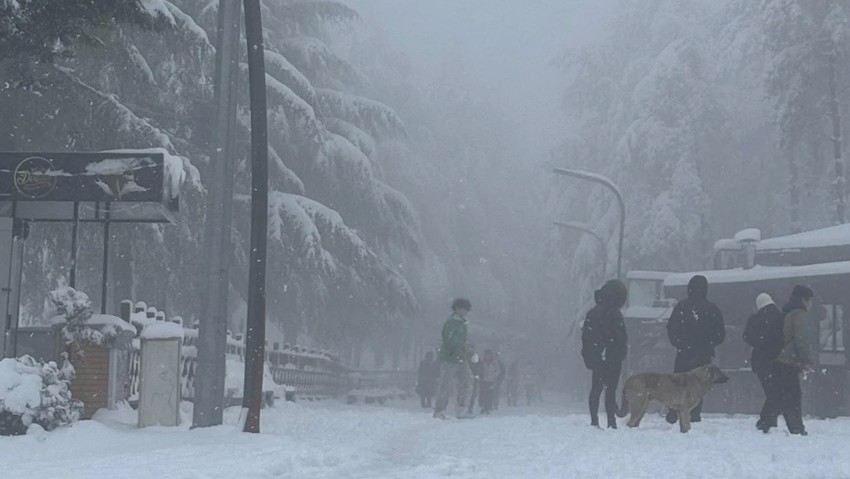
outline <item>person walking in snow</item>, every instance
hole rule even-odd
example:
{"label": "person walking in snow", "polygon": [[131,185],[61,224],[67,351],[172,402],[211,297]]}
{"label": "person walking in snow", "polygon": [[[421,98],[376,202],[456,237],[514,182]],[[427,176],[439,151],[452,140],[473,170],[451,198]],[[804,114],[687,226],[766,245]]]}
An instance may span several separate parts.
{"label": "person walking in snow", "polygon": [[433,408],[432,400],[436,390],[436,384],[440,374],[440,364],[434,360],[434,353],[429,351],[419,365],[416,390],[420,397],[421,404],[422,408]]}
{"label": "person walking in snow", "polygon": [[506,390],[507,394],[508,406],[513,407],[517,406],[519,391],[519,386],[520,376],[518,359],[511,363],[506,375]]}
{"label": "person walking in snow", "polygon": [[592,380],[588,403],[592,426],[599,426],[598,415],[600,397],[604,387],[605,393],[605,405],[608,427],[616,429],[616,392],[621,372],[622,362],[626,357],[627,349],[627,334],[621,309],[625,304],[627,296],[626,286],[620,280],[610,280],[594,293],[595,305],[587,314],[582,327],[582,357],[586,367],[592,371]]}
{"label": "person walking in snow", "polygon": [[494,408],[495,392],[496,384],[501,372],[496,356],[491,349],[486,349],[481,363],[480,372],[480,395],[479,402],[482,414],[490,414]]}
{"label": "person walking in snow", "polygon": [[468,364],[469,356],[467,348],[467,321],[466,316],[472,308],[469,299],[459,298],[452,302],[452,314],[444,324],[442,331],[442,344],[439,352],[441,368],[437,391],[437,398],[434,411],[434,417],[443,419],[447,418],[444,412],[448,405],[449,400],[457,382],[457,417],[463,417],[467,415],[465,411],[469,394],[469,388],[471,380],[471,371]]}
{"label": "person walking in snow", "polygon": [[[791,434],[807,435],[802,419],[802,399],[801,376],[813,372],[810,347],[805,330],[805,316],[812,309],[813,299],[813,291],[806,286],[798,285],[793,290],[790,299],[783,308],[785,315],[783,323],[783,347],[775,362],[776,386],[778,391],[781,412]],[[766,425],[763,431],[768,432],[770,425]]]}
{"label": "person walking in snow", "polygon": [[756,299],[757,312],[749,317],[743,335],[743,340],[753,348],[750,361],[751,369],[757,376],[765,394],[765,398],[756,427],[766,433],[772,427],[777,427],[777,417],[780,412],[779,392],[776,386],[776,379],[775,362],[784,345],[783,330],[784,316],[768,293],[760,293]]}
{"label": "person walking in snow", "polygon": [[[687,289],[688,297],[676,304],[667,325],[668,336],[671,343],[677,350],[674,365],[674,373],[686,372],[698,367],[711,363],[715,356],[715,348],[725,340],[725,327],[722,315],[718,307],[707,299],[708,281],[704,276],[696,275],[689,281]],[[691,422],[701,422],[702,401],[691,411]],[[678,411],[670,409],[666,415],[667,423],[674,424],[678,421]]]}
{"label": "person walking in snow", "polygon": [[504,363],[500,357],[500,352],[496,351],[496,362],[499,369],[499,373],[497,377],[496,382],[494,386],[493,397],[492,410],[498,410],[500,402],[500,398],[504,387],[504,383],[507,371],[506,367]]}

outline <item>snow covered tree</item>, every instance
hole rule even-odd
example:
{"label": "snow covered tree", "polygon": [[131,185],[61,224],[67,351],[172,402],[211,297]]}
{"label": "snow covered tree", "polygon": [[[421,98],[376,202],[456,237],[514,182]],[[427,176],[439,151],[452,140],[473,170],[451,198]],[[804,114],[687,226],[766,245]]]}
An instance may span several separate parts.
{"label": "snow covered tree", "polygon": [[[711,12],[704,1],[657,1],[650,2],[623,2],[607,38],[599,44],[567,52],[561,60],[569,79],[565,97],[565,109],[578,129],[555,153],[554,161],[561,165],[601,172],[619,184],[629,206],[626,218],[625,264],[632,268],[679,270],[699,268],[704,265],[714,230],[708,193],[722,182],[723,157],[730,155],[723,140],[729,133],[726,113],[719,99],[721,95],[712,82],[716,75],[711,51],[707,49],[710,32],[703,24]],[[576,209],[586,200],[587,221],[612,244],[616,239],[619,214],[616,203],[608,192],[597,188],[584,198],[581,190],[572,189],[574,193],[566,197],[565,208]],[[574,275],[579,281],[579,304],[586,303],[597,285],[590,283],[595,269],[586,259],[596,257],[596,246],[589,238],[582,238],[573,258]]]}
{"label": "snow covered tree", "polygon": [[[767,73],[767,89],[776,106],[776,119],[780,133],[780,147],[788,163],[792,230],[799,231],[804,224],[799,212],[805,201],[804,192],[814,183],[816,191],[831,191],[832,202],[828,201],[826,195],[819,195],[818,203],[833,205],[832,223],[846,222],[846,184],[842,146],[841,112],[847,110],[847,101],[840,95],[848,86],[846,79],[850,71],[850,9],[846,2],[833,0],[811,1],[785,0],[765,0],[752,3],[742,14],[763,25],[765,45],[772,58],[771,66]],[[828,156],[832,158],[832,168],[826,168]],[[808,170],[812,178],[807,182],[805,174]]]}

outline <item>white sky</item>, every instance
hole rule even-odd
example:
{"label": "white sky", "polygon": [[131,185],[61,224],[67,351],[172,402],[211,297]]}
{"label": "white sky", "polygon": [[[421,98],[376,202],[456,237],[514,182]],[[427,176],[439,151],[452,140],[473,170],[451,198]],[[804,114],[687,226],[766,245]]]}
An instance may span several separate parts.
{"label": "white sky", "polygon": [[613,0],[346,0],[363,18],[385,32],[388,39],[409,56],[413,67],[418,71],[435,70],[448,63],[459,64],[461,59],[467,68],[466,74],[487,89],[494,98],[502,98],[508,111],[512,111],[528,141],[529,152],[539,161],[557,141],[562,127],[560,105],[564,82],[550,61],[570,46],[599,34],[606,16],[612,10]]}

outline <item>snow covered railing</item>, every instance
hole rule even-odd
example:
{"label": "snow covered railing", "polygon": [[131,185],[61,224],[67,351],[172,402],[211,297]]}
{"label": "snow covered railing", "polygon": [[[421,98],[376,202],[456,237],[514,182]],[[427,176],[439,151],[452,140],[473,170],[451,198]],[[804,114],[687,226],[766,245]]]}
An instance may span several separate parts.
{"label": "snow covered railing", "polygon": [[352,386],[348,374],[341,374],[329,372],[300,370],[299,369],[278,366],[269,368],[276,384],[294,387],[296,398],[315,399],[322,399],[344,395]]}
{"label": "snow covered railing", "polygon": [[395,370],[381,370],[377,371],[358,371],[352,375],[354,382],[354,388],[359,389],[380,389],[393,390],[412,391],[415,387],[417,379],[417,375],[416,371]]}
{"label": "snow covered railing", "polygon": [[[287,390],[294,393],[297,398],[311,400],[342,396],[353,387],[350,368],[336,354],[322,350],[311,349],[297,345],[284,344],[281,350],[279,343],[273,343],[271,348],[266,347],[266,368],[276,384],[274,396],[284,398]],[[192,401],[194,396],[194,380],[197,363],[197,347],[198,329],[184,327],[182,319],[178,315],[166,322],[165,313],[138,301],[133,307],[128,319],[140,331],[151,324],[172,322],[183,326],[183,342],[181,348],[181,361],[180,378],[182,399]],[[140,347],[139,337],[132,340],[128,357],[127,397],[132,405],[139,399]],[[228,331],[227,345],[228,367],[228,377],[241,376],[240,366],[244,364],[245,348],[241,335],[232,336]],[[235,401],[241,396],[241,381],[235,381],[240,383],[227,386],[229,401]],[[129,306],[125,305],[122,309],[129,311]]]}

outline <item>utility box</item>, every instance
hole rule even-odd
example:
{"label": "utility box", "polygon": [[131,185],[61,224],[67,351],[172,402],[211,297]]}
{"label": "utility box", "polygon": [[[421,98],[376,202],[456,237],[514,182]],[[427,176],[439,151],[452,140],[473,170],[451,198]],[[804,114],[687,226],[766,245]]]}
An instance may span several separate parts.
{"label": "utility box", "polygon": [[139,408],[139,428],[157,425],[166,426],[175,426],[179,425],[180,383],[181,345],[183,337],[183,328],[172,322],[156,322],[145,327],[141,336]]}

